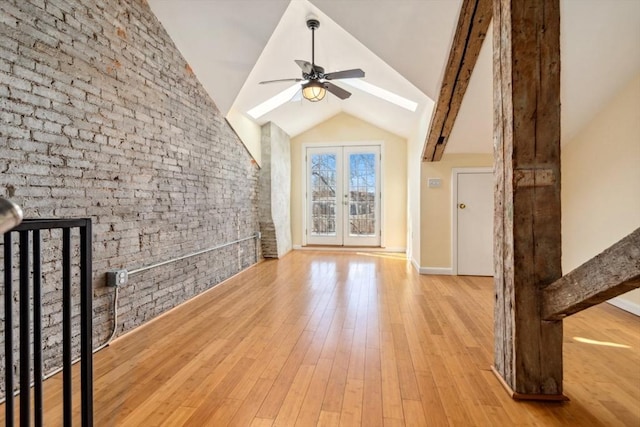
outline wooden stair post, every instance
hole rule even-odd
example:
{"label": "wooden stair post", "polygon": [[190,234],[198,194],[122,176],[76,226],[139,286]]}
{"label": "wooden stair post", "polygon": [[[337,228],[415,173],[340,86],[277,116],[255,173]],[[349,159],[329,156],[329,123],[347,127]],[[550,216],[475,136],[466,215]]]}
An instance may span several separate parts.
{"label": "wooden stair post", "polygon": [[561,277],[560,142],[560,50],[559,31],[560,23],[559,0],[493,0],[494,36],[494,95],[495,227],[494,251],[496,296],[495,317],[495,372],[515,399],[564,400],[562,385],[563,374],[562,357],[562,321],[547,321],[542,318],[543,289]]}

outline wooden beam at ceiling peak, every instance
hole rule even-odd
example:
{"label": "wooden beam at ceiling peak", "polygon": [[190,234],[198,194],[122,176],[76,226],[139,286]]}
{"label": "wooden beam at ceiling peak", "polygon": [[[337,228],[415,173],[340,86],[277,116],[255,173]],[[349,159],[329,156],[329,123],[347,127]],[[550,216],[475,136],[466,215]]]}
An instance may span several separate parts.
{"label": "wooden beam at ceiling peak", "polygon": [[436,106],[433,112],[430,125],[422,155],[424,161],[437,161],[441,159],[460,107],[484,40],[486,36],[492,15],[492,0],[463,0],[457,26],[449,56]]}

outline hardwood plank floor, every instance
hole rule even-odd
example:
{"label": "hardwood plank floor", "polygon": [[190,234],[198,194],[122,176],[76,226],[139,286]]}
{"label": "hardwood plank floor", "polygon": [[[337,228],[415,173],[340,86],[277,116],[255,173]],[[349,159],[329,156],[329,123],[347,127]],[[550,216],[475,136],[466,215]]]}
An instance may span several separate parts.
{"label": "hardwood plank floor", "polygon": [[[493,348],[493,279],[473,277],[419,276],[403,257],[394,254],[296,251],[277,261],[264,261],[137,330],[120,338],[95,356],[95,426],[109,426],[473,426],[519,425],[524,426],[640,426],[640,319],[605,303],[564,320],[565,394],[572,400],[566,403],[515,402],[511,400],[491,372]],[[56,376],[45,383],[45,425],[61,425],[60,378]]]}

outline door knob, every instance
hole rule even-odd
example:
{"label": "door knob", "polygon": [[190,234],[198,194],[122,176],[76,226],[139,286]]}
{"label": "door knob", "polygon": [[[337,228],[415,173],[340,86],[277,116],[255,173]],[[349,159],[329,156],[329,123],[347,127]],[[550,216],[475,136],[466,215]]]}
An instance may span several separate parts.
{"label": "door knob", "polygon": [[460,209],[465,209],[466,207],[467,206],[463,203],[460,203],[459,206]]}

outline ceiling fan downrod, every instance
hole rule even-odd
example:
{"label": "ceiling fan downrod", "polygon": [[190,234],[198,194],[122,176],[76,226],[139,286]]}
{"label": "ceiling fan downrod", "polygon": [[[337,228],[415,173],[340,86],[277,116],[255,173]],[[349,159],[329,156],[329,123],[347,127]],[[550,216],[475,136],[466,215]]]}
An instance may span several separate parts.
{"label": "ceiling fan downrod", "polygon": [[319,27],[320,23],[317,19],[308,19],[307,22],[307,26],[312,32],[312,67],[314,74],[315,72],[315,30]]}

